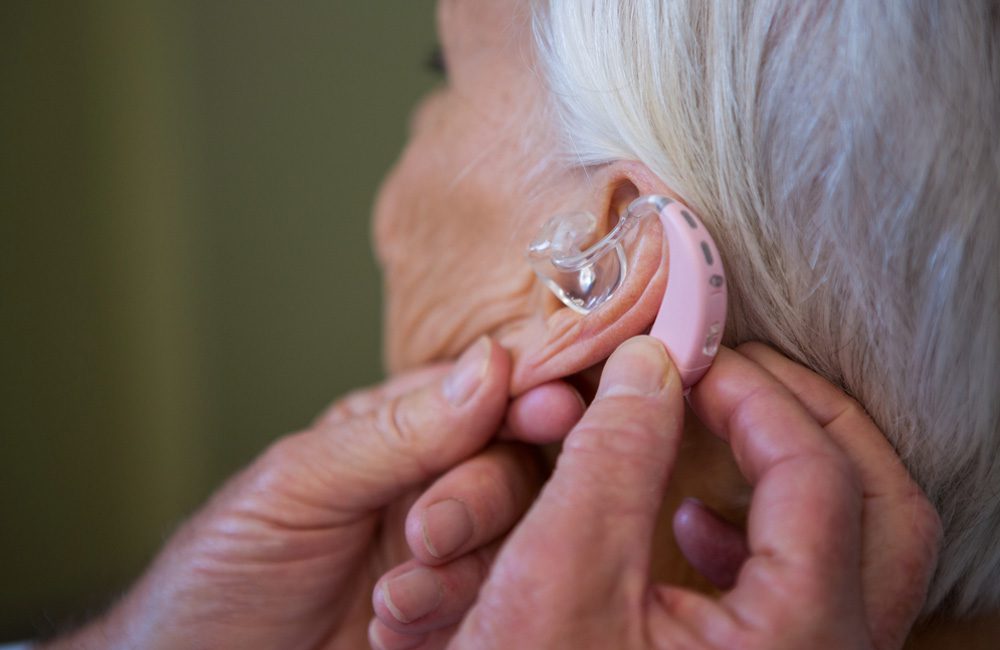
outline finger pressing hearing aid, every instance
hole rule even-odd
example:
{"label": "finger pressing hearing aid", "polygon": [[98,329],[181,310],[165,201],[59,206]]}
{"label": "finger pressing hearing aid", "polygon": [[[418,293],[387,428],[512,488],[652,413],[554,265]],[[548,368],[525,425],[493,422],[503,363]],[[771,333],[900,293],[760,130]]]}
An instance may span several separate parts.
{"label": "finger pressing hearing aid", "polygon": [[526,446],[515,443],[497,443],[447,472],[422,494],[409,511],[405,527],[407,541],[413,555],[425,564],[436,565],[490,543],[508,531],[521,517],[530,505],[541,485],[540,468],[536,457]]}
{"label": "finger pressing hearing aid", "polygon": [[[637,566],[648,558],[648,545],[660,506],[662,491],[672,467],[681,435],[683,412],[680,379],[661,342],[647,336],[640,336],[629,340],[613,353],[604,368],[596,398],[580,422],[567,437],[557,467],[531,514],[543,517],[551,529],[565,531],[567,561],[579,554],[579,543],[572,537],[580,531],[587,531],[591,548],[602,548],[612,568],[622,561]],[[553,536],[549,543],[559,543],[559,536]]]}

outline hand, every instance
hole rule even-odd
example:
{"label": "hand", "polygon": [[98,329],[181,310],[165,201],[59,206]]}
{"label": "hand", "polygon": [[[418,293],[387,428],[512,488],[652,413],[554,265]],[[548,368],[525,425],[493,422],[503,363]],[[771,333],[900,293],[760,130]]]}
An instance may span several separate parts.
{"label": "hand", "polygon": [[[435,629],[435,612],[471,608],[451,644],[460,648],[647,648],[899,648],[921,607],[935,558],[941,528],[935,513],[873,423],[855,403],[819,377],[760,345],[722,351],[710,372],[691,393],[690,404],[704,424],[731,445],[737,464],[754,488],[746,536],[690,504],[676,523],[681,544],[696,567],[733,587],[718,599],[666,585],[649,584],[652,530],[680,440],[683,409],[678,378],[659,342],[642,336],[625,344],[608,361],[596,400],[566,441],[554,473],[534,506],[506,541],[483,585],[467,579],[441,597],[433,612],[407,624],[396,619],[375,593],[378,621],[372,625],[372,638],[387,648],[434,647],[420,635]],[[706,530],[722,538],[707,545]],[[450,579],[446,566],[436,578]]]}
{"label": "hand", "polygon": [[508,436],[534,440],[564,435],[584,410],[578,396],[565,384],[549,384],[508,404],[509,357],[493,340],[481,339],[453,368],[439,367],[419,371],[341,400],[306,431],[281,439],[219,491],[205,507],[175,534],[147,573],[113,610],[73,635],[56,641],[52,647],[92,648],[354,648],[363,646],[371,613],[369,599],[376,577],[408,555],[400,523],[413,497],[407,494],[441,475],[410,513],[412,544],[418,540],[440,558],[469,554],[505,533],[531,503],[539,482],[536,460],[519,444],[503,443],[484,448],[502,428]]}

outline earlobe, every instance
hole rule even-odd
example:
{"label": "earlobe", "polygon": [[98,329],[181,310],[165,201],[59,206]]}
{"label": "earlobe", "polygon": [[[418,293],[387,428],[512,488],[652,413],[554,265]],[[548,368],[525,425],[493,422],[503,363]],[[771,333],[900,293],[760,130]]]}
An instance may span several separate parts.
{"label": "earlobe", "polygon": [[[628,270],[621,284],[607,301],[589,313],[582,314],[553,300],[558,308],[548,308],[538,319],[505,333],[500,340],[513,353],[514,366],[511,381],[511,394],[517,395],[545,382],[574,375],[605,360],[625,340],[648,330],[658,314],[668,275],[668,252],[662,226],[657,219],[647,219],[637,226],[639,231],[628,251]],[[602,220],[603,234],[611,228],[627,205],[638,196],[649,194],[672,194],[645,166],[634,162],[617,162],[604,167],[596,180],[600,185],[591,209]]]}

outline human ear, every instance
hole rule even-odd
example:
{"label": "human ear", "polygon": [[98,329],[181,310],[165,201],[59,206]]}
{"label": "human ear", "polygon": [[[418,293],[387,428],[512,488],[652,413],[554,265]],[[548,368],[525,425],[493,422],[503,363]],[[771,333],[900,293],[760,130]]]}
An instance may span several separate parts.
{"label": "human ear", "polygon": [[[563,305],[553,296],[547,296],[545,311],[540,317],[506,333],[500,341],[513,352],[514,366],[511,381],[511,394],[518,395],[533,387],[555,379],[571,376],[602,362],[624,341],[648,330],[658,313],[666,285],[668,272],[668,252],[661,225],[657,219],[646,219],[628,254],[629,268],[622,283],[606,302],[585,315]],[[654,194],[677,198],[663,182],[640,162],[620,161],[605,165],[589,179],[596,187],[588,200],[587,210],[597,216],[601,235],[608,232],[628,204],[639,196]]]}

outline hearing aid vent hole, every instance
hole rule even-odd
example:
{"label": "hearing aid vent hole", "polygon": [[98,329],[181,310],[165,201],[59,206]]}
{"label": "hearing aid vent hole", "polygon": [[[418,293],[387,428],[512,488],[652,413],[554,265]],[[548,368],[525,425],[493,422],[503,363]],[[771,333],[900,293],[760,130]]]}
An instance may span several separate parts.
{"label": "hearing aid vent hole", "polygon": [[697,229],[697,224],[691,214],[685,210],[681,210],[681,215],[692,229]]}
{"label": "hearing aid vent hole", "polygon": [[704,240],[701,244],[701,248],[706,261],[709,266],[713,265],[713,258],[710,247]]}

